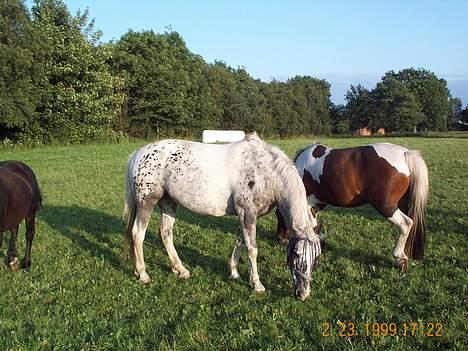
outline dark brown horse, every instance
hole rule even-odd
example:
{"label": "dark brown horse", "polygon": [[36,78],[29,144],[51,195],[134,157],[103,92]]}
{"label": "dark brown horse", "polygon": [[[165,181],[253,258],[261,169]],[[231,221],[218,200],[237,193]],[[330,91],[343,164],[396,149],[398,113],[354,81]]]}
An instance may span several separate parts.
{"label": "dark brown horse", "polygon": [[2,245],[4,231],[10,231],[11,235],[9,244],[7,261],[10,268],[15,271],[18,267],[17,248],[17,236],[20,223],[25,219],[26,227],[26,244],[25,255],[21,267],[28,268],[31,264],[31,247],[35,232],[35,221],[36,211],[40,209],[42,205],[42,196],[35,175],[29,166],[19,161],[4,161],[0,163],[0,248]]}
{"label": "dark brown horse", "polygon": [[[426,226],[425,212],[429,186],[427,166],[417,151],[407,149],[397,145],[386,143],[377,143],[365,146],[342,149],[332,149],[320,144],[313,144],[300,151],[296,156],[295,164],[304,184],[309,204],[314,215],[316,211],[323,209],[328,204],[341,207],[353,207],[369,204],[390,221],[398,226],[400,234],[393,251],[396,265],[402,270],[406,270],[408,258],[422,259],[424,253]],[[287,231],[282,216],[277,212],[278,224],[277,235],[281,241],[287,241]]]}

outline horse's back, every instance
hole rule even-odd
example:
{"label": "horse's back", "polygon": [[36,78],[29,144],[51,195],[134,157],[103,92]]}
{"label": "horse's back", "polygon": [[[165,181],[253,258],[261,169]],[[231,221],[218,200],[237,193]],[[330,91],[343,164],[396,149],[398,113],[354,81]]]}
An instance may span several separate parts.
{"label": "horse's back", "polygon": [[0,231],[9,230],[14,227],[22,220],[35,214],[41,205],[41,196],[35,175],[29,166],[19,161],[2,161],[0,164],[0,192],[1,196],[0,203]]}
{"label": "horse's back", "polygon": [[362,146],[340,149],[330,149],[318,144],[304,150],[298,157],[296,165],[303,179],[308,195],[312,194],[321,202],[337,206],[353,207],[367,203],[382,202],[381,198],[395,193],[395,197],[401,197],[406,192],[409,185],[409,170],[404,156],[407,149],[397,145],[386,143],[378,143]]}
{"label": "horse's back", "polygon": [[165,194],[184,207],[198,213],[220,216],[231,210],[232,175],[236,170],[241,158],[241,152],[240,143],[222,144],[206,144],[182,140],[168,139],[144,146],[130,159],[136,190],[137,199],[142,201],[145,197],[152,196],[156,200]]}

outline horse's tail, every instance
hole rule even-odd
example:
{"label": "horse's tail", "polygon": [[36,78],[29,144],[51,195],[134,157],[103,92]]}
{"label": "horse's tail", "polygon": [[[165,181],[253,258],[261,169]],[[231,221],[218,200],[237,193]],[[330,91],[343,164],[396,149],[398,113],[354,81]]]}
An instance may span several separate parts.
{"label": "horse's tail", "polygon": [[32,188],[32,201],[30,210],[30,214],[34,214],[35,212],[39,210],[43,207],[42,202],[43,199],[41,190],[38,184],[37,178],[33,170],[27,165],[21,162],[19,165],[23,171],[29,177]]}
{"label": "horse's tail", "polygon": [[408,203],[408,211],[407,215],[414,221],[410,231],[405,247],[406,254],[411,258],[417,259],[419,260],[423,258],[424,254],[426,231],[426,207],[429,189],[428,169],[423,159],[418,151],[410,150],[405,153],[405,157],[410,173],[410,179]]}
{"label": "horse's tail", "polygon": [[43,200],[42,193],[37,181],[36,177],[33,173],[33,180],[35,184],[35,187],[36,191],[34,191],[33,198],[33,205],[36,211],[40,210],[43,206],[42,202]]}
{"label": "horse's tail", "polygon": [[123,219],[125,222],[125,234],[122,255],[125,258],[128,254],[129,246],[133,246],[132,228],[134,224],[136,215],[136,201],[134,184],[132,175],[133,173],[133,168],[135,153],[130,156],[130,157],[128,162],[125,183],[126,190],[124,210],[123,213]]}

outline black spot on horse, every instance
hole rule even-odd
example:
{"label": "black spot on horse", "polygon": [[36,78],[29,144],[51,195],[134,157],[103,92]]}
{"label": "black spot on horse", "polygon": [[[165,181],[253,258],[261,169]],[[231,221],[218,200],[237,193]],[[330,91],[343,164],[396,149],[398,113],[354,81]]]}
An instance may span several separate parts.
{"label": "black spot on horse", "polygon": [[255,182],[253,181],[249,181],[248,184],[249,188],[252,189],[255,184]]}
{"label": "black spot on horse", "polygon": [[319,146],[316,146],[312,154],[313,157],[315,158],[319,158],[325,153],[326,149],[327,148],[322,145],[317,145]]}

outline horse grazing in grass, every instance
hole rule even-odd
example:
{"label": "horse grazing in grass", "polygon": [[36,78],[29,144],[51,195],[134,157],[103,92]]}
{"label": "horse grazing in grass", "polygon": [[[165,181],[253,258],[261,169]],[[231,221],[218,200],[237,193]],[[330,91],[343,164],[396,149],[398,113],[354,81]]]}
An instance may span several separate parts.
{"label": "horse grazing in grass", "polygon": [[134,267],[134,272],[141,282],[147,283],[151,280],[146,272],[143,254],[143,243],[146,231],[154,206],[158,205],[161,211],[160,235],[171,262],[172,271],[182,278],[188,278],[190,273],[183,265],[173,245],[173,226],[176,216],[177,207],[182,206],[196,213],[213,216],[238,215],[240,222],[240,227],[235,245],[228,263],[231,278],[235,279],[239,278],[237,267],[242,250],[245,246],[248,253],[250,273],[250,285],[258,292],[264,291],[257,269],[256,219],[277,206],[285,219],[285,225],[292,231],[293,237],[289,244],[287,261],[292,275],[295,295],[302,300],[306,299],[310,292],[310,276],[321,250],[319,238],[314,229],[316,223],[308,208],[304,186],[293,164],[281,150],[265,143],[254,133],[246,136],[243,141],[227,144],[203,144],[195,142],[178,140],[164,140],[145,146],[133,154],[129,159],[126,179],[126,200],[124,212],[126,223],[126,243],[123,248],[129,247]]}
{"label": "horse grazing in grass", "polygon": [[3,240],[3,231],[10,231],[11,234],[7,256],[7,260],[9,267],[13,270],[18,269],[17,246],[17,236],[20,223],[25,219],[26,227],[26,243],[25,256],[21,266],[24,268],[29,268],[31,264],[31,249],[35,231],[35,220],[36,212],[42,207],[42,196],[34,172],[24,163],[17,161],[4,161],[0,163],[0,247],[2,246]]}
{"label": "horse grazing in grass", "polygon": [[[303,181],[309,204],[312,208],[313,215],[328,204],[341,207],[354,207],[369,203],[380,213],[399,228],[400,235],[396,242],[393,253],[396,265],[403,271],[407,269],[408,256],[418,260],[423,258],[425,242],[426,224],[426,206],[429,184],[427,167],[419,152],[389,143],[378,143],[365,146],[342,149],[332,149],[320,144],[313,144],[299,151],[295,159],[295,164]],[[277,212],[278,224],[277,234],[280,240],[287,240],[287,228],[281,214]]]}

